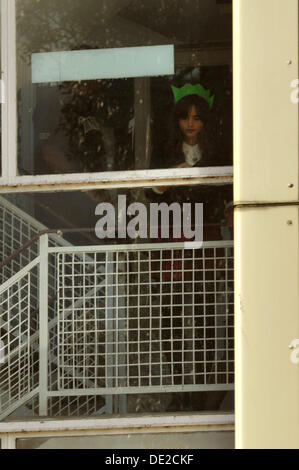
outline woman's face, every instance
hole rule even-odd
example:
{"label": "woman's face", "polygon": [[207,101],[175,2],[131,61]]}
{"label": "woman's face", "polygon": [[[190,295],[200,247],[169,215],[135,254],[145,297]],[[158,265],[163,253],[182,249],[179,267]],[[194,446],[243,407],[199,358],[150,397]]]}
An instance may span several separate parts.
{"label": "woman's face", "polygon": [[194,105],[189,109],[188,116],[184,119],[179,119],[179,126],[183,134],[183,138],[186,143],[190,145],[195,145],[198,140],[198,135],[201,130],[203,126],[203,122],[200,119],[199,115],[197,113],[196,108]]}

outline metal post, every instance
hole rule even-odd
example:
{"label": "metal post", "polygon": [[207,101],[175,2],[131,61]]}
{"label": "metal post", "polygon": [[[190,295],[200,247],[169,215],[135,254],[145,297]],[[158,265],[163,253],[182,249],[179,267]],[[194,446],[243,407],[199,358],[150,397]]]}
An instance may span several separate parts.
{"label": "metal post", "polygon": [[39,349],[40,353],[39,358],[39,412],[40,416],[47,416],[48,410],[47,404],[48,398],[47,399],[48,387],[48,235],[46,234],[41,236],[40,241],[40,258],[39,281]]}
{"label": "metal post", "polygon": [[[113,260],[114,261],[114,253],[107,253],[106,256],[106,304],[106,349],[105,353],[106,359],[106,383],[108,388],[112,388],[114,384],[115,370],[115,358],[114,354],[115,336],[115,323],[114,318],[115,314],[114,310],[115,304],[115,291],[114,284],[115,282]],[[109,414],[113,413],[113,395],[106,395],[106,413]]]}
{"label": "metal post", "polygon": [[16,115],[17,103],[16,92],[17,88],[16,83],[16,22],[15,1],[5,0],[1,0],[1,14],[2,44],[1,51],[2,55],[1,60],[1,67],[2,73],[1,80],[4,80],[3,85],[5,90],[5,95],[2,99],[2,134],[3,138],[2,143],[2,155],[6,156],[3,159],[2,175],[10,184],[17,175],[17,124]]}
{"label": "metal post", "polygon": [[[116,256],[117,263],[116,264],[116,306],[116,315],[118,327],[117,328],[117,336],[116,340],[117,344],[117,351],[118,355],[117,358],[118,368],[117,372],[118,382],[121,386],[127,387],[127,381],[126,376],[127,370],[126,366],[127,358],[127,348],[128,340],[126,332],[127,312],[126,306],[127,302],[127,291],[128,277],[126,263],[126,257],[125,253],[117,253]],[[118,398],[118,411],[121,415],[127,413],[127,395],[120,395]]]}

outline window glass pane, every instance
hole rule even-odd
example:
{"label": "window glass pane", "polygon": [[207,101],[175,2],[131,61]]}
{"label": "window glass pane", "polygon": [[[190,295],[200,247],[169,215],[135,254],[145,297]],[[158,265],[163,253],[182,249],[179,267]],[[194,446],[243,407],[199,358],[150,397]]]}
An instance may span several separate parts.
{"label": "window glass pane", "polygon": [[[170,187],[158,195],[152,188],[85,192],[11,195],[0,199],[0,214],[3,233],[1,258],[9,262],[1,266],[2,283],[26,267],[23,277],[1,295],[0,305],[1,339],[5,349],[4,361],[1,365],[1,416],[10,407],[16,407],[12,417],[44,415],[40,409],[38,393],[26,400],[39,384],[38,323],[39,302],[38,285],[39,279],[38,266],[30,267],[28,275],[26,266],[38,256],[36,234],[47,227],[56,231],[49,235],[52,252],[49,256],[48,270],[49,280],[49,351],[48,378],[49,390],[57,396],[49,397],[46,415],[51,416],[81,416],[169,412],[232,411],[234,406],[233,275],[232,186],[226,185],[214,187],[194,186]],[[161,201],[169,208],[175,200],[179,203],[179,219],[171,213],[151,220],[151,213]],[[183,244],[199,235],[202,222],[204,242],[189,247]],[[190,223],[182,218],[182,203],[191,205]],[[153,220],[158,225],[154,236],[145,231],[146,226],[153,228]],[[196,218],[197,203],[203,203],[203,222],[200,215]],[[112,211],[112,216],[103,225],[104,211]],[[111,238],[98,238],[105,231]],[[136,203],[140,204],[135,215],[133,210]],[[169,233],[164,236],[162,230],[169,227]],[[8,257],[22,247],[13,258]],[[181,233],[174,232],[180,225]]]}
{"label": "window glass pane", "polygon": [[[216,1],[162,0],[133,1],[113,0],[75,0],[62,2],[57,0],[17,0],[18,150],[18,166],[20,174],[43,174],[127,170],[174,167],[184,163],[190,166],[219,166],[232,164],[232,127],[231,12],[227,14]],[[174,120],[174,97],[171,85],[181,89],[185,84],[201,85],[215,97],[213,106],[206,97],[185,103],[181,95],[180,108]],[[186,119],[194,104],[197,120],[205,124],[200,129]],[[191,157],[182,145],[183,141],[194,147],[198,144],[200,149]],[[184,121],[189,128],[183,129],[178,121]],[[193,94],[200,93],[197,88]]]}
{"label": "window glass pane", "polygon": [[[1,106],[0,119],[0,176],[2,176],[2,116],[3,108],[2,104],[4,103],[5,98],[4,83],[2,82],[2,78],[1,76],[0,85],[0,102]],[[1,21],[2,16],[1,11],[2,5],[0,5],[0,57],[1,71],[2,69],[2,50],[1,46],[2,40],[2,19]]]}

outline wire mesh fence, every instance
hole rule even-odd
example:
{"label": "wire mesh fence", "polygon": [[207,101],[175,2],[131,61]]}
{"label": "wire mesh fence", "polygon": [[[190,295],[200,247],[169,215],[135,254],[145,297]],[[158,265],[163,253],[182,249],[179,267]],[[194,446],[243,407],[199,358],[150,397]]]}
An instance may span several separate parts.
{"label": "wire mesh fence", "polygon": [[[211,389],[233,384],[233,261],[232,243],[215,242],[213,247],[210,243],[203,247],[185,249],[177,246],[146,249],[141,247],[115,251],[106,249],[92,254],[82,253],[82,260],[78,262],[78,252],[58,253],[58,339],[59,374],[58,387],[60,391],[72,389],[99,389],[104,393],[131,393],[141,389],[150,392],[160,390],[197,390],[199,385],[207,386]],[[105,272],[104,280],[97,273],[100,264]]]}
{"label": "wire mesh fence", "polygon": [[39,365],[38,346],[38,335],[33,336],[38,322],[34,321],[34,312],[37,317],[37,306],[36,302],[37,296],[32,287],[31,278],[37,275],[37,263],[33,264],[25,272],[16,278],[6,282],[0,289],[0,322],[1,340],[3,347],[3,354],[0,366],[0,413],[10,408],[11,406],[25,398],[38,386],[38,369]]}
{"label": "wire mesh fence", "polygon": [[[144,396],[153,392],[161,397],[173,392],[207,390],[232,390],[234,381],[233,306],[233,242],[220,241],[197,244],[172,244],[82,247],[74,247],[60,237],[50,235],[48,266],[48,330],[47,353],[48,375],[48,416],[68,416],[93,415],[112,412],[115,397]],[[0,307],[1,358],[4,350],[6,362],[1,361],[0,398],[0,416],[5,416],[14,405],[25,406],[32,414],[39,415],[39,399],[31,395],[39,385],[39,362],[40,358],[39,331],[39,279],[38,266],[31,260],[38,260],[39,251],[37,242],[34,248],[2,272]],[[5,256],[45,228],[9,203],[1,206],[0,215],[4,224],[0,242]],[[130,400],[125,397],[122,408],[127,411]],[[12,232],[13,241],[7,240]],[[11,276],[17,276],[11,284]]]}
{"label": "wire mesh fence", "polygon": [[[31,271],[24,285],[21,290],[19,280],[10,289],[10,293],[14,288],[15,296],[19,294],[19,305],[24,306],[15,317],[13,322],[23,325],[30,320],[30,377],[31,383],[30,390],[26,384],[25,374],[23,366],[18,367],[27,356],[22,336],[18,339],[13,337],[14,330],[10,332],[12,323],[4,320],[12,313],[13,304],[5,299],[5,292],[0,299],[1,304],[0,319],[1,357],[10,358],[11,347],[18,342],[22,346],[14,351],[14,359],[1,360],[0,393],[1,398],[0,413],[3,412],[5,416],[12,405],[19,403],[22,408],[21,413],[26,415],[30,414],[38,416],[39,412],[38,398],[28,399],[26,405],[22,406],[22,397],[26,397],[31,389],[38,386],[39,378],[39,281],[38,268]],[[48,228],[4,198],[0,196],[0,221],[1,225],[0,238],[0,258],[2,262],[41,232]],[[49,256],[48,288],[49,292],[48,314],[49,318],[49,346],[48,381],[50,390],[56,387],[57,380],[57,339],[56,334],[57,316],[56,309],[57,301],[56,297],[57,279],[56,256]],[[69,397],[64,396],[49,398],[48,403],[48,416],[79,416],[88,414],[97,414],[105,412],[105,400],[100,397]],[[35,242],[20,252],[17,256],[1,269],[0,278],[1,285],[10,279],[39,256],[39,242],[38,237]],[[55,234],[49,234],[49,247],[72,245],[62,237]],[[18,384],[18,394],[12,382],[9,377],[13,377]],[[31,293],[27,297],[23,295],[26,291]],[[22,359],[17,359],[18,354]]]}

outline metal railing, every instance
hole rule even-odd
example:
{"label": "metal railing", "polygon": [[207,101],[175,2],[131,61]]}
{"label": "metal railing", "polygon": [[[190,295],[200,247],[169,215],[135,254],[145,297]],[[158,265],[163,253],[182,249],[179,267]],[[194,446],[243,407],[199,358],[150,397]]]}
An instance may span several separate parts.
{"label": "metal railing", "polygon": [[[110,394],[231,389],[233,384],[233,271],[232,242],[219,242],[194,243],[185,249],[183,243],[173,243],[161,245],[134,245],[102,247],[50,248],[48,252],[57,255],[58,287],[58,302],[57,307],[59,348],[59,367],[58,390],[51,393],[85,394],[91,391],[102,394]],[[104,279],[98,279],[97,270],[100,263],[103,267]],[[82,255],[82,261],[75,271],[78,254]],[[68,377],[72,370],[72,379]],[[77,387],[77,378],[81,385]]]}
{"label": "metal railing", "polygon": [[[22,227],[22,232],[14,228],[15,254],[5,250],[13,263],[3,263],[2,274],[11,275],[0,288],[0,317],[1,339],[5,352],[5,361],[0,366],[0,420],[24,404],[36,415],[61,416],[93,415],[128,410],[128,397],[137,394],[184,392],[193,391],[232,390],[234,381],[233,308],[233,241],[223,241],[196,243],[181,243],[114,246],[92,246],[74,247],[60,236],[47,233],[47,229],[30,218],[10,204],[4,206],[3,212],[10,225],[18,219],[17,228]],[[2,246],[7,246],[4,233],[7,228],[3,227]],[[34,243],[29,240],[27,234],[33,235]],[[22,241],[25,250],[19,248]]]}
{"label": "metal railing", "polygon": [[[15,405],[38,393],[39,397],[39,415],[49,415],[49,405],[53,399],[88,397],[107,396],[108,401],[98,402],[108,409],[108,402],[112,395],[192,391],[233,390],[233,243],[225,241],[188,244],[186,249],[184,244],[71,247],[49,247],[48,234],[43,234],[40,239],[40,255],[0,288],[1,308],[0,318],[6,332],[3,338],[7,353],[7,362],[1,366],[1,413],[7,414]],[[53,308],[49,309],[49,285],[54,277],[50,270],[55,265],[57,301]],[[39,292],[31,292],[30,275],[38,266]],[[33,306],[40,314],[32,329],[30,314]]]}
{"label": "metal railing", "polygon": [[[62,234],[48,228],[4,198],[0,196],[0,221],[1,225],[0,238],[0,254],[1,262],[0,272],[2,285],[5,281],[13,282],[15,276],[27,269],[28,265],[39,257],[39,238],[44,233],[49,233],[49,246],[71,246],[71,244],[63,238]],[[94,415],[101,414],[111,409],[111,399],[91,396],[87,397],[53,397],[48,400],[48,416],[69,416]],[[13,373],[21,382],[21,378],[15,371],[11,373],[9,362],[0,364],[1,373],[0,386],[0,414],[1,419],[19,407],[22,415],[39,415],[39,404],[37,394],[32,394],[33,398],[28,400],[28,395],[22,399],[15,393],[11,392],[7,386],[9,380],[4,378]],[[30,273],[30,310],[28,315],[30,316],[32,354],[31,363],[32,389],[38,388],[39,354],[38,346],[39,342],[39,278],[38,267]],[[53,388],[57,380],[57,340],[52,331],[55,327],[57,320],[55,313],[56,303],[56,260],[52,256],[49,260],[48,288],[49,298],[48,311],[50,320],[49,327],[50,346],[49,361],[49,383]],[[6,305],[3,300],[3,305],[0,311],[0,334],[6,339],[11,338],[8,328]],[[27,318],[24,313],[19,319],[20,324],[26,322]],[[11,355],[6,355],[7,359]]]}

